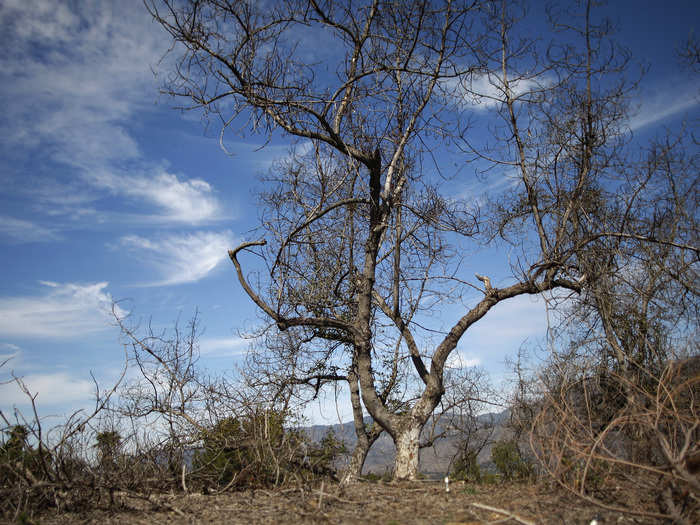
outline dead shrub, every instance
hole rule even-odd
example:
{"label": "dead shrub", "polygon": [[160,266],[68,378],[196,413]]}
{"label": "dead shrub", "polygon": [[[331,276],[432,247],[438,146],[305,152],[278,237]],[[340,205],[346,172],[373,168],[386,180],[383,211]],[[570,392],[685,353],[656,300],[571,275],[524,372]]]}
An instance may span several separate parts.
{"label": "dead shrub", "polygon": [[591,374],[590,369],[568,369],[560,375],[557,387],[545,392],[534,420],[531,436],[532,448],[544,470],[564,488],[602,507],[656,519],[669,519],[679,523],[697,523],[700,519],[698,466],[700,462],[700,415],[698,405],[700,398],[700,358],[668,363],[658,374],[637,367],[634,377],[613,372]]}

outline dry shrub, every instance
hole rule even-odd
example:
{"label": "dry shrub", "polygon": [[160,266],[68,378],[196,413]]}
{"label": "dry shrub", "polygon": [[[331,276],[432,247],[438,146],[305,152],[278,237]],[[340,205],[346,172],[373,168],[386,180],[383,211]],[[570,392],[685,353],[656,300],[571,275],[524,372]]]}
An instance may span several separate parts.
{"label": "dry shrub", "polygon": [[307,481],[318,476],[334,476],[333,464],[342,447],[332,438],[315,445],[301,430],[290,400],[249,385],[244,374],[236,378],[211,376],[197,367],[196,316],[183,335],[176,326],[173,334],[154,334],[149,328],[141,338],[123,326],[123,333],[133,346],[125,361],[125,368],[130,363],[139,372],[126,383],[119,382],[106,392],[96,385],[94,410],[90,412],[77,411],[55,428],[44,429],[35,402],[36,397],[19,378],[12,379],[27,396],[32,408],[27,416],[16,410],[14,423],[0,410],[0,519],[33,519],[48,509],[77,512],[131,505],[136,499],[167,507],[157,496],[165,492],[198,490],[212,492],[253,487],[269,487],[291,482]]}
{"label": "dry shrub", "polygon": [[[104,426],[104,421],[54,428],[49,436],[40,433],[38,425],[6,425],[0,437],[0,517],[11,520],[34,519],[49,509],[74,512],[89,512],[96,508],[109,509],[131,504],[135,500],[146,500],[158,506],[156,495],[173,491],[196,491],[214,492],[276,486],[311,481],[320,477],[335,477],[334,461],[343,450],[342,444],[329,435],[320,443],[313,443],[305,433],[295,428],[295,421],[287,412],[267,408],[263,405],[238,406],[238,416],[224,418],[201,431],[178,435],[174,442],[171,435],[149,428],[145,419],[126,420],[115,426],[115,412],[109,418],[111,426]],[[124,435],[115,428],[126,428],[125,422],[140,430],[129,435]]]}
{"label": "dry shrub", "polygon": [[192,478],[206,490],[222,491],[234,488],[267,487],[277,486],[290,482],[308,481],[317,476],[335,475],[332,465],[338,454],[343,451],[341,444],[331,439],[325,439],[319,444],[312,443],[306,434],[301,431],[286,427],[287,414],[274,410],[263,410],[258,408],[245,417],[226,417],[202,432],[202,447],[194,455]]}
{"label": "dry shrub", "polygon": [[700,358],[696,358],[669,363],[657,374],[637,368],[636,373],[623,375],[615,372],[595,373],[585,369],[567,370],[558,377],[557,386],[546,391],[533,422],[531,437],[532,448],[545,471],[562,486],[593,503],[606,508],[657,519],[671,519],[678,523],[700,523],[700,484],[698,476],[700,464]]}

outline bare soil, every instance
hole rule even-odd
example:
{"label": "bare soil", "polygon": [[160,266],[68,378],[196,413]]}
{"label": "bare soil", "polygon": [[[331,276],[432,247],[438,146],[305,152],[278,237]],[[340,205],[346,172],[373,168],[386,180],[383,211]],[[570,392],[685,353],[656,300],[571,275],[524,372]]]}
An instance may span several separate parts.
{"label": "bare soil", "polygon": [[305,524],[381,524],[388,525],[411,524],[470,525],[491,523],[514,524],[520,523],[553,524],[589,524],[595,518],[601,524],[654,523],[647,519],[631,517],[593,507],[578,499],[546,487],[521,484],[479,485],[452,483],[448,494],[443,483],[422,481],[400,483],[364,482],[348,487],[341,487],[335,483],[304,487],[270,490],[255,490],[214,495],[191,494],[153,495],[148,499],[122,494],[115,496],[117,504],[83,513],[47,513],[31,521],[46,524],[84,523],[115,524],[196,524],[200,523],[255,524],[298,523]]}

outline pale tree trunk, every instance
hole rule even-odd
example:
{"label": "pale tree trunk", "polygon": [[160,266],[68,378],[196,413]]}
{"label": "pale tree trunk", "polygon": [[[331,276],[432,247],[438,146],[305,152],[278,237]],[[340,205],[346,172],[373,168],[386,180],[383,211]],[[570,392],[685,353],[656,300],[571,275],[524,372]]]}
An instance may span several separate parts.
{"label": "pale tree trunk", "polygon": [[369,448],[366,446],[362,446],[358,441],[358,443],[354,450],[346,469],[344,470],[340,481],[341,485],[347,485],[355,482],[361,477],[362,470]]}
{"label": "pale tree trunk", "polygon": [[367,455],[373,443],[379,435],[377,432],[375,439],[368,439],[365,435],[364,439],[358,439],[358,441],[348,464],[342,475],[340,483],[343,485],[351,484],[355,482],[360,478]]}
{"label": "pale tree trunk", "polygon": [[419,460],[420,438],[423,428],[430,417],[444,392],[441,381],[436,381],[432,375],[428,379],[424,393],[414,406],[409,415],[403,416],[403,421],[397,426],[398,430],[393,436],[396,449],[396,454],[394,472],[394,480],[416,480],[419,473]]}
{"label": "pale tree trunk", "polygon": [[395,437],[396,453],[394,478],[400,480],[416,480],[418,475],[419,455],[419,439],[422,426],[417,422],[413,422]]}

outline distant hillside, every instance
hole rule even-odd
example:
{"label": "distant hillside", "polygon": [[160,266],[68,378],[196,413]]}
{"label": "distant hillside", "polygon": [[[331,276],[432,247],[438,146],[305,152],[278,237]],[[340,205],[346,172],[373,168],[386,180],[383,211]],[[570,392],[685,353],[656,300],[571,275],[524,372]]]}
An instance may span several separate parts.
{"label": "distant hillside", "polygon": [[[442,477],[448,472],[450,463],[456,452],[457,440],[456,436],[449,436],[438,439],[432,447],[420,449],[420,469],[423,474],[429,477]],[[371,448],[364,466],[363,473],[373,473],[381,475],[392,470],[394,461],[395,448],[390,436],[385,431]],[[303,429],[313,441],[320,441],[329,430],[333,431],[337,438],[344,441],[350,452],[353,448],[356,441],[353,422],[348,422],[341,425],[315,425]],[[509,412],[506,410],[499,413],[490,413],[479,416],[479,420],[485,422],[492,421],[495,426],[492,438],[495,441],[503,438],[507,432],[504,425],[508,419]],[[491,456],[491,446],[487,445],[482,451],[478,458],[479,464],[486,467],[490,466]],[[438,421],[436,428],[436,433],[440,433],[443,429]],[[423,436],[427,437],[426,433],[432,426],[429,421]],[[366,418],[365,423],[371,425],[371,418]],[[348,458],[342,458],[343,465]]]}

